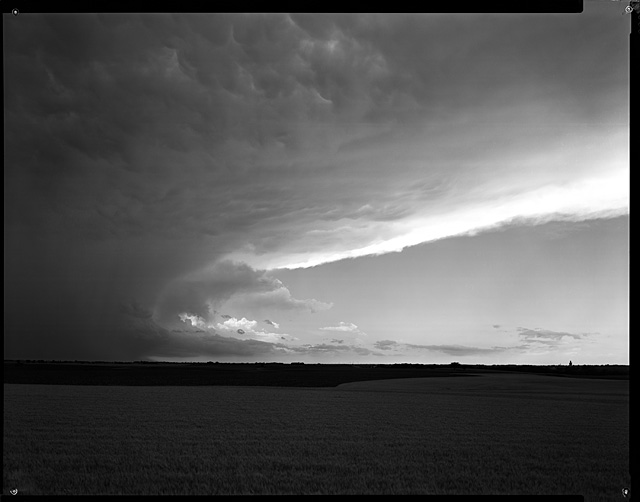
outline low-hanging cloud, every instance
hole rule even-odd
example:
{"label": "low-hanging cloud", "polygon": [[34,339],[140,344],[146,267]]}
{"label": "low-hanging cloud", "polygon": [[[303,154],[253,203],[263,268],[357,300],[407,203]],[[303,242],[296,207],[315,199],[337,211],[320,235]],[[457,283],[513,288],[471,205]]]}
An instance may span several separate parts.
{"label": "low-hanging cloud", "polygon": [[[291,357],[309,356],[315,358],[340,354],[349,354],[364,356],[374,353],[370,349],[353,345],[321,344],[291,344],[298,339],[286,334],[272,333],[257,329],[258,322],[254,320],[230,318],[213,326],[191,316],[183,318],[183,328],[169,330],[156,323],[151,317],[151,311],[136,302],[134,307],[125,304],[121,310],[122,315],[118,324],[118,339],[124,343],[119,354],[119,359],[137,360],[141,359],[170,357],[174,358],[207,357],[225,360],[241,357],[251,361],[265,358],[286,360]],[[244,331],[242,335],[237,334],[238,330]]]}
{"label": "low-hanging cloud", "polygon": [[307,344],[296,347],[290,347],[290,349],[300,354],[306,354],[312,356],[316,356],[323,355],[327,356],[351,354],[360,356],[377,355],[382,355],[382,354],[366,347],[357,345],[333,344],[319,343],[321,344]]}
{"label": "low-hanging cloud", "polygon": [[374,343],[374,347],[380,350],[391,350],[397,346],[398,342],[391,340],[379,340]]}
{"label": "low-hanging cloud", "polygon": [[540,328],[531,329],[523,327],[517,327],[517,336],[524,342],[531,344],[543,344],[549,346],[556,346],[567,342],[569,339],[573,341],[580,340],[589,335],[585,333],[579,334],[565,332],[561,332]]}
{"label": "low-hanging cloud", "polygon": [[478,347],[454,344],[456,345],[426,345],[406,344],[406,347],[413,349],[426,350],[440,352],[456,356],[476,355],[493,354],[505,350],[505,348],[501,347],[482,348]]}
{"label": "low-hanging cloud", "polygon": [[[286,310],[295,310],[313,312],[330,308],[331,304],[312,299],[302,300],[293,298],[290,292],[281,281],[269,275],[267,271],[255,270],[243,263],[228,261],[221,261],[213,265],[175,280],[165,288],[155,308],[154,317],[159,323],[172,325],[182,316],[196,316],[206,324],[216,322],[217,312],[225,302],[233,298],[236,309],[239,305],[249,308],[266,308]],[[226,320],[221,324],[237,323],[236,319],[228,314],[219,316]]]}
{"label": "low-hanging cloud", "polygon": [[427,351],[438,352],[456,356],[481,355],[493,354],[507,350],[507,348],[494,346],[489,348],[483,348],[456,344],[428,345],[403,343],[392,340],[378,340],[374,345],[375,348],[386,351],[393,351],[404,350],[419,351],[423,350]]}

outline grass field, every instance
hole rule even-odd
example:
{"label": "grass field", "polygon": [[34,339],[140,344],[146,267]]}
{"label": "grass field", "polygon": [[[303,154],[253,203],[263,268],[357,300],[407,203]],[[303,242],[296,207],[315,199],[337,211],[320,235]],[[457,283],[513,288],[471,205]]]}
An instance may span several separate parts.
{"label": "grass field", "polygon": [[183,494],[187,495],[240,494],[583,494],[586,500],[621,500],[621,489],[630,487],[628,381],[561,378],[522,374],[498,374],[464,378],[426,378],[346,383],[334,388],[237,387],[226,386],[174,387],[32,385],[4,384],[3,494],[17,488],[20,494]]}

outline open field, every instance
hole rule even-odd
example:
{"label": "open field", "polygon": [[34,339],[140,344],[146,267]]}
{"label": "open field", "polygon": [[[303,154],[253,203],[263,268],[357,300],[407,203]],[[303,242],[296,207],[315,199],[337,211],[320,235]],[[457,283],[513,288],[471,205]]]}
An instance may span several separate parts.
{"label": "open field", "polygon": [[332,387],[345,382],[375,379],[467,375],[465,371],[447,366],[397,365],[384,366],[335,364],[309,365],[224,363],[106,363],[45,362],[21,363],[4,361],[4,383],[60,384],[65,385],[174,385],[197,386],[209,385],[311,387]]}
{"label": "open field", "polygon": [[629,487],[629,381],[561,378],[526,374],[484,374],[469,378],[426,378],[346,383],[334,388],[304,388],[215,386],[180,387],[4,384],[3,494],[16,487],[21,494],[449,494],[582,494],[586,500],[620,500],[622,488]]}
{"label": "open field", "polygon": [[482,373],[530,373],[577,378],[618,379],[629,380],[629,367],[616,365],[544,366],[505,365],[495,366],[453,364],[449,365],[396,364],[293,364],[271,363],[190,363],[104,362],[4,361],[4,383],[74,385],[167,385],[204,386],[213,385],[311,387],[333,387],[343,383],[384,379],[456,376],[467,376]]}

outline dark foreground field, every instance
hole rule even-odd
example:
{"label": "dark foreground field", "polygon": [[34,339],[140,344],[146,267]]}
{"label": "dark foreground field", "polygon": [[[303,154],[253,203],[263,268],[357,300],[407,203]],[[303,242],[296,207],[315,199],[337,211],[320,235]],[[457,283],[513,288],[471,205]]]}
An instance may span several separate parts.
{"label": "dark foreground field", "polygon": [[204,386],[217,385],[253,386],[320,387],[334,387],[344,382],[379,379],[460,375],[466,375],[464,371],[446,367],[417,367],[396,365],[381,367],[346,365],[233,364],[178,363],[10,363],[5,362],[4,371],[4,383],[60,384],[69,385],[142,385],[160,386],[167,385]]}
{"label": "dark foreground field", "polygon": [[533,373],[557,376],[606,379],[629,379],[629,366],[524,366],[440,365],[401,364],[383,365],[317,364],[304,365],[269,363],[244,364],[216,363],[120,363],[4,361],[4,383],[76,385],[183,385],[187,386],[216,385],[311,387],[333,387],[346,382],[403,378],[417,378],[451,376],[469,376],[473,374],[492,372],[523,373]]}
{"label": "dark foreground field", "polygon": [[332,387],[283,387],[220,385],[187,386],[4,384],[3,494],[15,489],[26,495],[121,495],[354,494],[436,494],[584,495],[586,501],[623,500],[622,490],[630,487],[629,460],[629,384],[627,380],[570,378],[513,372],[465,371],[469,378],[451,376],[357,381]]}

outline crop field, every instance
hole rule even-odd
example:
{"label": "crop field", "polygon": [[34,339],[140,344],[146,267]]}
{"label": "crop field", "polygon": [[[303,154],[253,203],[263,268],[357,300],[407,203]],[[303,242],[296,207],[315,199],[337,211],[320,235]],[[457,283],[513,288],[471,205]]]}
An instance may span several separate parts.
{"label": "crop field", "polygon": [[622,500],[621,489],[630,488],[629,459],[629,381],[563,378],[525,374],[486,374],[468,378],[441,377],[353,382],[330,388],[208,386],[119,386],[4,384],[3,494],[17,488],[19,494],[151,495],[318,494],[581,494],[588,500]]}

